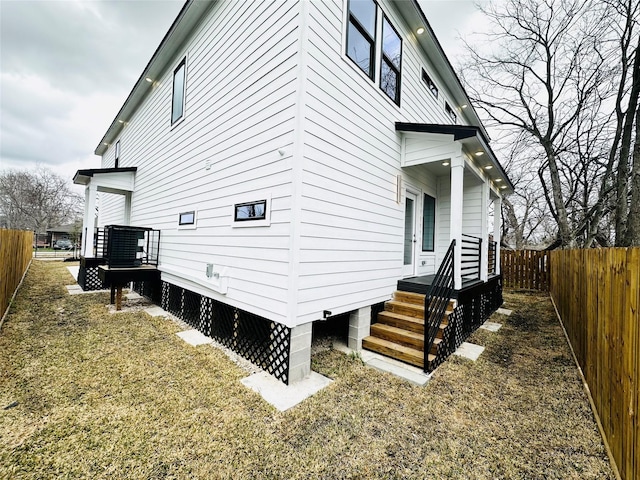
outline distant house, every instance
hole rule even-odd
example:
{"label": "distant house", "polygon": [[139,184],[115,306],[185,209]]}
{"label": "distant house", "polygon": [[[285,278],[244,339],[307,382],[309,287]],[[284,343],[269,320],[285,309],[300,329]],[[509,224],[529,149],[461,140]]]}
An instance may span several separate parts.
{"label": "distant house", "polygon": [[79,221],[78,223],[68,224],[49,228],[46,230],[48,238],[48,243],[51,245],[55,244],[56,241],[61,240],[69,240],[75,243],[80,243],[81,239],[82,224]]}
{"label": "distant house", "polygon": [[[160,231],[158,258],[159,281],[136,282],[135,287],[186,321],[231,347],[288,384],[309,374],[313,322],[343,314],[349,315],[349,346],[373,349],[431,370],[502,302],[498,244],[488,241],[490,232],[499,239],[501,198],[514,188],[490,147],[487,133],[416,0],[292,0],[271,2],[187,1],[95,151],[102,159],[101,169],[78,170],[73,181],[86,187],[82,270],[88,276],[103,260],[100,246],[104,225],[131,225]],[[99,202],[98,231],[93,230],[93,214]],[[415,294],[430,291],[429,300]]]}

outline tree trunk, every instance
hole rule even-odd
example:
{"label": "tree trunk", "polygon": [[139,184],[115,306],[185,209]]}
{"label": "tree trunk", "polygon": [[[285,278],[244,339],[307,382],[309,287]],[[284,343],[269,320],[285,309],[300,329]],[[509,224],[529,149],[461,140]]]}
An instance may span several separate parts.
{"label": "tree trunk", "polygon": [[562,248],[575,248],[576,244],[573,232],[569,222],[567,211],[563,199],[562,185],[557,164],[555,155],[549,142],[544,142],[544,146],[548,161],[552,188],[552,198],[554,205],[558,227],[558,236],[561,242]]}
{"label": "tree trunk", "polygon": [[635,121],[635,139],[633,151],[633,164],[630,182],[631,200],[624,244],[628,246],[640,246],[640,108],[637,107]]}

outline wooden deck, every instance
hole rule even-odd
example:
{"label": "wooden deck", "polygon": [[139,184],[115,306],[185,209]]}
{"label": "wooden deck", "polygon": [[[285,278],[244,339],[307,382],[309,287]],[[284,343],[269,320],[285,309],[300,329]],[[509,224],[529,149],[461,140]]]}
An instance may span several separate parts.
{"label": "wooden deck", "polygon": [[[397,286],[397,290],[405,292],[410,292],[425,295],[435,278],[435,274],[421,276],[409,277],[398,281]],[[475,278],[471,279],[463,279],[461,291],[483,283],[481,279]],[[458,291],[454,291],[454,298],[457,298]]]}

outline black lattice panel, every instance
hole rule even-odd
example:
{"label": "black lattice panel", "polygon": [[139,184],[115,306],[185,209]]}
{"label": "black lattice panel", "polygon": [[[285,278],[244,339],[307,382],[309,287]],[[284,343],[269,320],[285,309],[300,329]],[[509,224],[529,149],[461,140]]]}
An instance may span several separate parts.
{"label": "black lattice panel", "polygon": [[[291,330],[285,326],[223,303],[168,283],[164,281],[158,289],[161,293],[159,299],[162,308],[181,319],[204,334],[209,336],[287,384],[289,369],[290,338]],[[136,284],[133,289],[141,288],[144,290],[145,286]]]}
{"label": "black lattice panel", "polygon": [[98,267],[92,267],[80,266],[78,276],[78,283],[84,291],[89,291],[100,290],[105,288],[103,284],[98,275]]}
{"label": "black lattice panel", "polygon": [[200,317],[201,295],[185,289],[183,292],[183,304],[180,318],[188,324],[205,334],[208,334],[202,330],[200,323]]}

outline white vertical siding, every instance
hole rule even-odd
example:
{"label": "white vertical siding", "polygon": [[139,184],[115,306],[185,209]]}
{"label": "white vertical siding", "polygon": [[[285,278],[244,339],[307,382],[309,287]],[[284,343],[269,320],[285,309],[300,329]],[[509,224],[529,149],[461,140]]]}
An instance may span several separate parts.
{"label": "white vertical siding", "polygon": [[[132,200],[131,224],[161,229],[160,268],[170,274],[173,282],[188,288],[196,284],[213,297],[243,309],[283,323],[287,322],[287,291],[291,197],[291,169],[296,97],[297,33],[299,6],[298,1],[246,2],[227,0],[214,5],[161,78],[157,79],[151,92],[122,131],[120,167],[137,166],[136,185]],[[261,199],[271,198],[271,226],[233,228],[233,204]],[[186,56],[186,86],[184,118],[175,125],[170,124],[173,68]],[[207,262],[228,273],[228,289],[225,295],[218,294],[214,285],[209,288],[205,272]],[[197,210],[197,229],[178,229],[178,213]],[[111,147],[103,157],[103,167],[114,166]]]}

